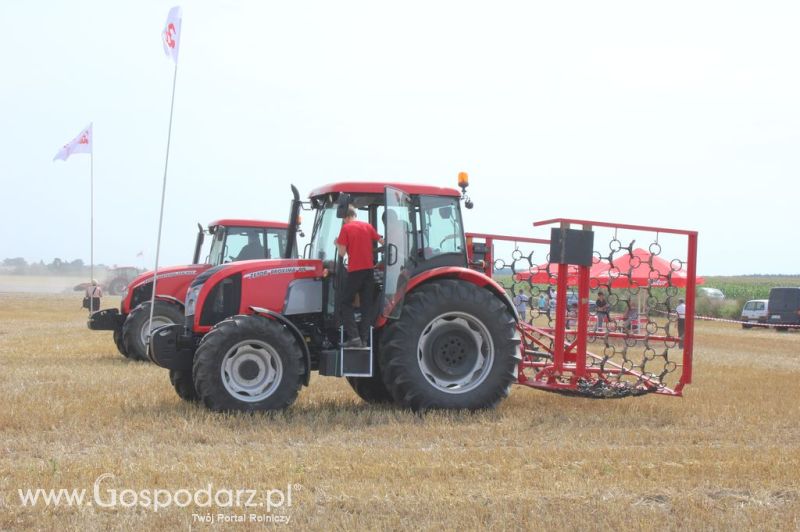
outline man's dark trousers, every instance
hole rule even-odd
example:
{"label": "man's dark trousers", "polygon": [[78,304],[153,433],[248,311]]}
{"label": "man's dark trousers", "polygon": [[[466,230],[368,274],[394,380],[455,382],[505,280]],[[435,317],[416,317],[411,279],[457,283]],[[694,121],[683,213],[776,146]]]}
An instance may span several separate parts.
{"label": "man's dark trousers", "polygon": [[[349,339],[361,338],[366,344],[369,340],[369,327],[372,323],[372,306],[374,295],[374,278],[372,268],[347,273],[345,288],[341,305],[342,311],[342,319],[345,331]],[[361,318],[360,331],[356,324],[354,314],[353,301],[356,294],[359,294]]]}

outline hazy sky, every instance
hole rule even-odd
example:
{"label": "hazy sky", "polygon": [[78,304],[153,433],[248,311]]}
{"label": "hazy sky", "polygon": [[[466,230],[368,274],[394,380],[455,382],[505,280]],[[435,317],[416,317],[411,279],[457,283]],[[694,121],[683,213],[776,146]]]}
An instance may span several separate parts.
{"label": "hazy sky", "polygon": [[[700,274],[800,273],[798,238],[800,155],[800,5],[797,1],[585,2],[370,2],[185,1],[161,264],[186,263],[191,257],[196,224],[227,216],[287,220],[290,182],[306,194],[316,185],[343,180],[391,180],[455,186],[458,171],[469,171],[475,208],[466,215],[467,230],[545,236],[548,232],[530,227],[534,220],[565,217],[694,229],[700,231]],[[153,266],[173,67],[162,51],[160,32],[172,2],[142,0],[138,2],[2,0],[0,4],[0,182],[2,193],[0,258],[22,256],[29,260],[89,258],[89,155],[75,155],[66,162],[51,162],[56,151],[90,122],[94,122],[95,262]]]}

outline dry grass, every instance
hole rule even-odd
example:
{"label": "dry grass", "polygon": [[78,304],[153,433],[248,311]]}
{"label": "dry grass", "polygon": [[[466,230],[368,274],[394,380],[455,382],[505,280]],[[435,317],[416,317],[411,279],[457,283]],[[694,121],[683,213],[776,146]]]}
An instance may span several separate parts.
{"label": "dry grass", "polygon": [[576,399],[518,387],[496,411],[477,414],[439,413],[424,416],[363,404],[342,380],[315,377],[292,409],[280,415],[216,415],[177,399],[164,371],[149,364],[129,362],[116,353],[109,334],[87,331],[77,296],[0,294],[0,355],[2,363],[0,426],[0,529],[173,529],[204,528],[192,522],[192,513],[205,513],[204,508],[128,509],[22,507],[17,488],[88,488],[104,472],[116,476],[105,487],[149,489],[251,488],[265,490],[297,484],[289,514],[292,528],[331,529],[621,528],[630,529],[797,529],[800,525],[800,335],[699,323],[694,380],[683,399],[648,397],[606,401]]}

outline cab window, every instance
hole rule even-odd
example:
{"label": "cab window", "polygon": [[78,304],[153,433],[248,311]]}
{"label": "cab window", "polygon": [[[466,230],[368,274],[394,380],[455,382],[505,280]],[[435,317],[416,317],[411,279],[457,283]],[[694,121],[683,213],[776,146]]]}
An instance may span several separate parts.
{"label": "cab window", "polygon": [[342,219],[336,217],[337,205],[331,205],[319,211],[315,224],[310,251],[310,258],[325,261],[334,259],[336,255],[336,251],[335,240],[338,236],[342,225]]}
{"label": "cab window", "polygon": [[263,229],[255,228],[229,227],[227,231],[226,247],[224,261],[237,261],[258,259],[262,259],[266,258],[266,252],[264,242],[264,233]]}
{"label": "cab window", "polygon": [[463,239],[462,223],[457,198],[452,198],[432,196],[420,196],[419,200],[421,224],[420,229],[422,250],[424,259],[429,259],[437,255],[452,253],[464,254],[465,250]]}

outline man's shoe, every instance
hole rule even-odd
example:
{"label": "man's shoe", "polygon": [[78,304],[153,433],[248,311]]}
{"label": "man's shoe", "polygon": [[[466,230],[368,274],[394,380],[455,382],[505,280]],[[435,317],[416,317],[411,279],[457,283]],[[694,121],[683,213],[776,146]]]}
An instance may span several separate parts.
{"label": "man's shoe", "polygon": [[360,338],[353,338],[343,343],[342,346],[345,348],[359,348],[363,347],[363,343]]}

